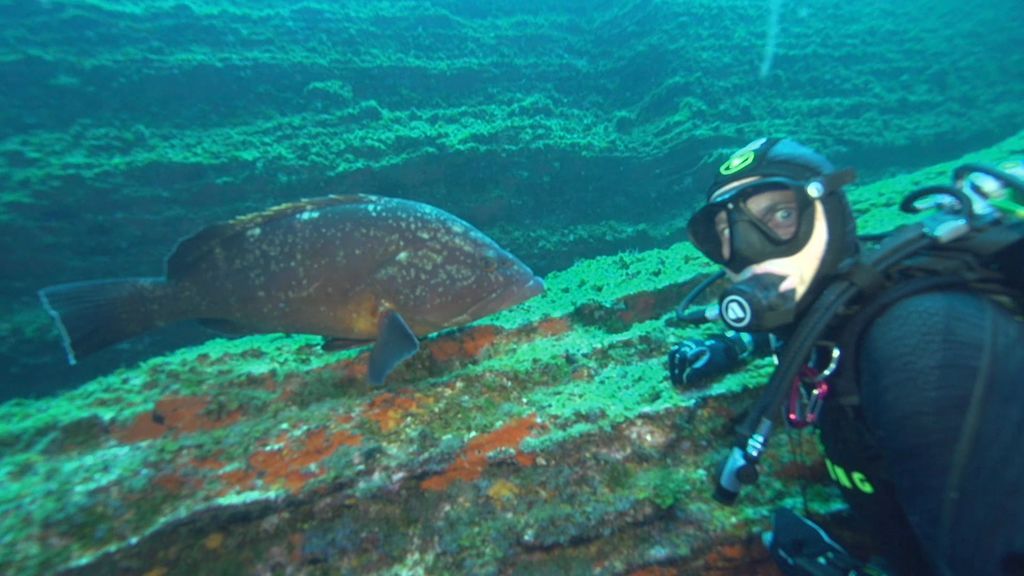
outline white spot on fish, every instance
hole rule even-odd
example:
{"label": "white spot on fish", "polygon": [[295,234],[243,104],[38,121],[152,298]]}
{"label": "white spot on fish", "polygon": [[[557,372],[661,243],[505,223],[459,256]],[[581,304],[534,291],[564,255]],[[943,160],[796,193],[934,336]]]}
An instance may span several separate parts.
{"label": "white spot on fish", "polygon": [[296,218],[301,221],[311,220],[316,218],[320,216],[320,212],[313,210],[308,210],[303,212],[296,215]]}
{"label": "white spot on fish", "polygon": [[246,237],[250,239],[254,239],[258,237],[261,233],[261,227],[255,227],[246,231]]}
{"label": "white spot on fish", "polygon": [[403,263],[407,262],[409,258],[409,254],[408,251],[401,251],[395,258],[397,262]]}

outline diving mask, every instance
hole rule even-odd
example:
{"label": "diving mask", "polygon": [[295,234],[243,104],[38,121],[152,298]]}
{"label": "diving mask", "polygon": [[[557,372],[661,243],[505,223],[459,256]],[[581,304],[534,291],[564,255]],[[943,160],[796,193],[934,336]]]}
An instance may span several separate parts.
{"label": "diving mask", "polygon": [[844,204],[840,193],[835,200],[829,195],[853,179],[853,171],[838,171],[808,182],[782,177],[762,177],[738,181],[723,187],[713,193],[709,202],[691,218],[688,228],[692,242],[703,254],[726,268],[733,283],[723,293],[719,303],[720,317],[730,328],[741,331],[771,331],[794,321],[802,306],[802,302],[818,278],[832,271],[839,256],[835,246],[843,246],[843,226],[837,232],[827,214],[827,205],[841,214]]}
{"label": "diving mask", "polygon": [[722,265],[735,275],[752,265],[767,260],[792,256],[804,248],[811,236],[815,220],[814,200],[821,198],[826,192],[825,184],[816,180],[809,183],[780,177],[757,179],[722,189],[714,194],[710,202],[695,213],[688,225],[688,232],[695,247],[711,260]]}

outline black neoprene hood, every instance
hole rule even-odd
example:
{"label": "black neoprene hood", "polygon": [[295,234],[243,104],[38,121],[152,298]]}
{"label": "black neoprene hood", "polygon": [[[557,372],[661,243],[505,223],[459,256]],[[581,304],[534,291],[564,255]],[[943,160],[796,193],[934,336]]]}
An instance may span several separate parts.
{"label": "black neoprene hood", "polygon": [[734,153],[723,163],[719,166],[707,193],[708,200],[718,190],[736,181],[756,177],[782,177],[800,181],[810,181],[832,172],[834,168],[831,162],[819,153],[791,139],[785,138],[764,138],[754,141]]}

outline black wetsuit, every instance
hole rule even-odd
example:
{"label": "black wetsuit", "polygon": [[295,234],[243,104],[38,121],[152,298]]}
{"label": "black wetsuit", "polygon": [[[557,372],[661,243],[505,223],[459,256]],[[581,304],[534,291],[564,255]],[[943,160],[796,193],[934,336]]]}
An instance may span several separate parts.
{"label": "black wetsuit", "polygon": [[894,570],[903,575],[952,574],[969,576],[1024,574],[1024,336],[1024,323],[1006,308],[979,293],[949,290],[917,294],[893,303],[860,330],[853,349],[855,358],[838,371],[833,382],[835,393],[827,402],[819,424],[830,475],[837,481],[853,511],[868,528]]}

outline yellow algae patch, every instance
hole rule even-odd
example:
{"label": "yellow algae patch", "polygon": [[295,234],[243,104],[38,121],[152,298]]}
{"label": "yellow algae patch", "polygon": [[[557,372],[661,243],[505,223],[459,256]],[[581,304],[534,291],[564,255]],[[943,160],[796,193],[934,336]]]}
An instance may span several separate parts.
{"label": "yellow algae patch", "polygon": [[223,533],[219,532],[215,532],[206,537],[203,541],[205,547],[209,550],[216,550],[220,549],[223,544],[225,538]]}
{"label": "yellow algae patch", "polygon": [[516,485],[509,481],[504,479],[499,479],[493,483],[486,493],[495,501],[501,501],[518,495],[519,489]]}
{"label": "yellow algae patch", "polygon": [[408,396],[402,396],[387,392],[383,392],[369,402],[364,410],[364,414],[366,418],[375,422],[379,425],[381,432],[388,433],[400,427],[411,414],[423,412],[424,407],[420,404],[429,405],[434,401],[417,394],[412,394]]}

